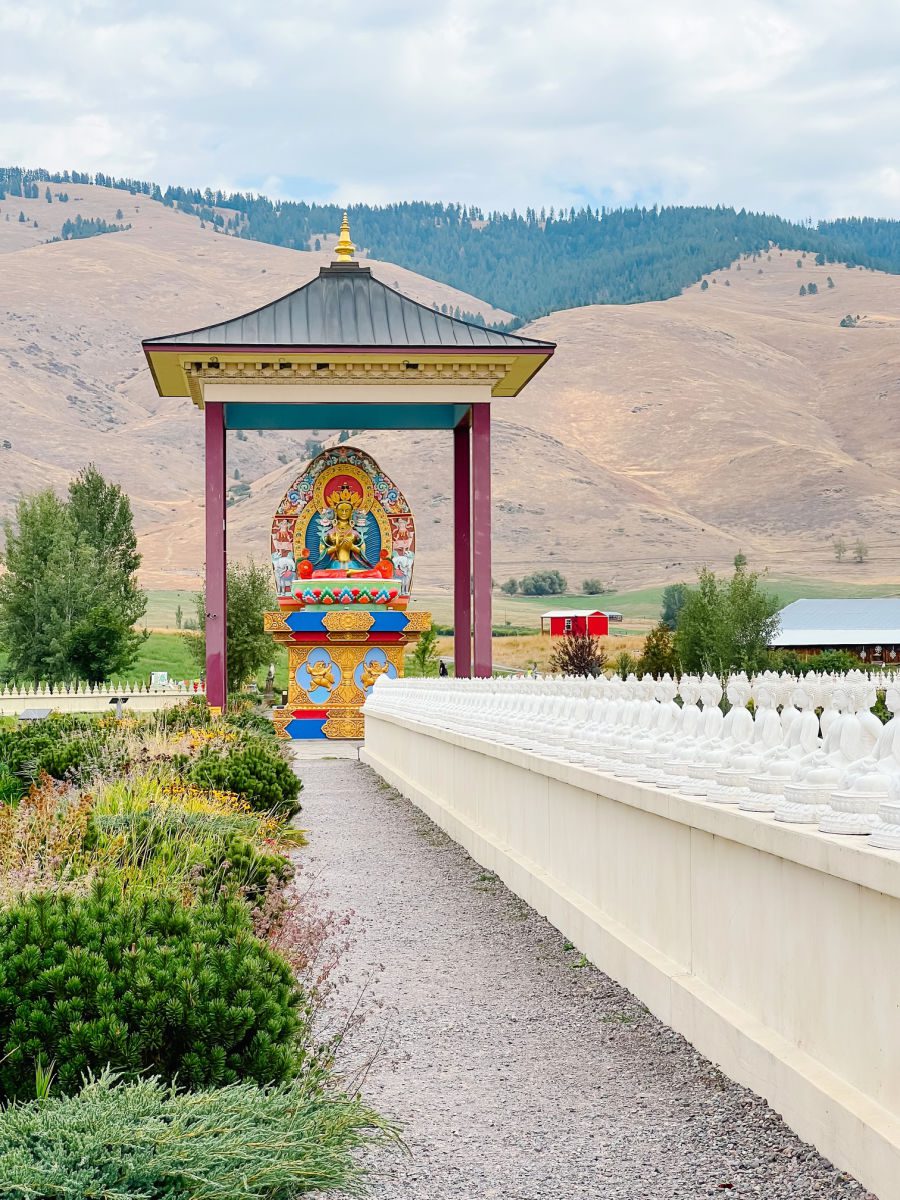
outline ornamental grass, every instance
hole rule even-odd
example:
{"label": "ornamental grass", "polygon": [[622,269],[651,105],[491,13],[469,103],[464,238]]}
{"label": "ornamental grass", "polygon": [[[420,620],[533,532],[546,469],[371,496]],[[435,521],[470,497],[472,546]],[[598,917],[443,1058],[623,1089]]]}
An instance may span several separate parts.
{"label": "ornamental grass", "polygon": [[397,1138],[396,1130],[359,1101],[311,1088],[302,1081],[264,1088],[245,1083],[187,1094],[154,1078],[125,1083],[107,1071],[75,1095],[10,1106],[0,1113],[0,1200],[86,1200],[286,1200],[312,1192],[339,1190],[345,1194],[362,1194],[364,1178],[358,1152],[369,1145]]}

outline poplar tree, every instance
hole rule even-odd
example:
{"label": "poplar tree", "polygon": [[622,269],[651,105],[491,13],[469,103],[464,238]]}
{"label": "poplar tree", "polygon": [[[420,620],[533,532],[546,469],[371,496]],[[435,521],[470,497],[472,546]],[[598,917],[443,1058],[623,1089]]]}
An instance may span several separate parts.
{"label": "poplar tree", "polygon": [[60,683],[78,679],[97,684],[130,669],[144,636],[133,628],[146,609],[146,597],[138,585],[136,572],[140,563],[130,502],[118,485],[108,483],[91,464],[71,482],[67,503],[49,489],[19,500],[14,519],[5,523],[4,575],[0,579],[0,641],[7,650],[10,673],[25,680]]}

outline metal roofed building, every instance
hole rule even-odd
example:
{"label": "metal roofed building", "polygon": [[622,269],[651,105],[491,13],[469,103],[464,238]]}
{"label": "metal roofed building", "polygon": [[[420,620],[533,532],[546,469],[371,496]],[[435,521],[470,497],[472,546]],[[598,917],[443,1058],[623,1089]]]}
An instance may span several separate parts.
{"label": "metal roofed building", "polygon": [[771,644],[772,648],[793,650],[806,654],[832,649],[845,650],[858,655],[863,662],[900,662],[900,597],[879,597],[864,599],[800,599],[786,606],[779,615],[780,627]]}

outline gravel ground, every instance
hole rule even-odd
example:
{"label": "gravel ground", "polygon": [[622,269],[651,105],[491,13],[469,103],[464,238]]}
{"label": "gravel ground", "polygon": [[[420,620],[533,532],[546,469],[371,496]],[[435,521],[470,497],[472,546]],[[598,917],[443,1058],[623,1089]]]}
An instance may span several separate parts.
{"label": "gravel ground", "polygon": [[363,929],[345,963],[354,987],[376,970],[374,989],[385,1005],[368,1017],[352,1053],[363,1056],[381,1044],[362,1090],[377,1109],[402,1121],[409,1154],[391,1149],[372,1153],[373,1196],[387,1200],[656,1200],[728,1195],[783,1200],[875,1198],[792,1134],[764,1101],[730,1081],[680,1037],[655,1019],[633,996],[590,965],[560,935],[369,769],[354,760],[323,760],[297,763],[304,782],[302,825],[310,831],[310,856],[336,910],[356,909]]}

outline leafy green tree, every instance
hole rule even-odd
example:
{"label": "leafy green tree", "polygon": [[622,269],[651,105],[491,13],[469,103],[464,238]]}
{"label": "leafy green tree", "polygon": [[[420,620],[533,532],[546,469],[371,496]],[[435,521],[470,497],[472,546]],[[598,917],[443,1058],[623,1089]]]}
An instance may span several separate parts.
{"label": "leafy green tree", "polygon": [[176,607],[175,614],[176,628],[181,631],[183,620],[183,611],[180,602]]}
{"label": "leafy green tree", "polygon": [[598,578],[588,578],[583,581],[582,586],[582,590],[585,595],[597,595],[605,593],[607,589],[603,581]]}
{"label": "leafy green tree", "polygon": [[761,587],[759,574],[736,568],[730,580],[721,580],[705,567],[700,573],[696,587],[688,588],[684,604],[680,612],[675,640],[675,650],[683,670],[723,672],[742,669],[751,672],[762,668],[766,665],[768,648],[778,628],[779,599],[769,594]]}
{"label": "leafy green tree", "polygon": [[121,515],[123,498],[128,519],[122,526],[114,522],[115,536],[103,520],[110,489],[98,474],[101,487],[91,492],[97,508],[84,507],[78,485],[86,473],[73,483],[74,498],[65,504],[49,489],[18,501],[14,520],[5,522],[5,573],[0,580],[0,640],[8,652],[10,673],[23,679],[59,683],[81,678],[96,684],[128,669],[143,638],[132,626],[145,610],[146,600],[137,585],[133,567],[139,563],[127,499],[119,492],[115,510]]}
{"label": "leafy green tree", "polygon": [[514,595],[518,591],[519,585],[518,581],[513,578],[509,578],[505,583],[501,584],[500,591],[508,595]]}
{"label": "leafy green tree", "polygon": [[[274,606],[275,600],[270,569],[255,563],[252,559],[242,563],[228,563],[226,577],[227,611],[226,644],[228,690],[237,691],[271,659],[271,638],[264,630],[263,614]],[[183,633],[193,656],[201,669],[205,667],[206,600],[204,591],[195,595],[199,634]]]}
{"label": "leafy green tree", "polygon": [[558,570],[545,570],[532,573],[519,581],[519,590],[526,595],[548,595],[563,594],[567,589],[567,581]]}
{"label": "leafy green tree", "polygon": [[132,625],[145,613],[147,600],[137,581],[137,573],[142,560],[138,548],[130,499],[118,484],[108,483],[94,465],[89,463],[71,482],[68,491],[68,511],[76,527],[104,562],[117,604],[124,610],[124,615]]}
{"label": "leafy green tree", "polygon": [[841,537],[834,539],[833,546],[834,554],[837,561],[839,562],[843,561],[848,549],[846,541]]}
{"label": "leafy green tree", "polygon": [[639,659],[626,650],[622,650],[612,661],[611,666],[615,673],[622,679],[627,679],[630,674],[636,673],[639,667]]}
{"label": "leafy green tree", "polygon": [[667,585],[662,594],[662,600],[661,623],[665,624],[669,629],[674,631],[678,625],[679,615],[684,603],[687,592],[687,585],[682,582]]}
{"label": "leafy green tree", "polygon": [[0,639],[7,652],[12,677],[54,683],[66,681],[70,673],[68,657],[68,634],[74,622],[88,610],[95,591],[94,579],[99,568],[96,554],[79,538],[72,525],[65,504],[49,489],[19,500],[13,520],[5,521],[4,575],[0,576]]}
{"label": "leafy green tree", "polygon": [[639,673],[657,678],[667,673],[674,675],[677,670],[677,660],[675,652],[673,632],[665,622],[660,621],[656,627],[647,635],[638,664]]}
{"label": "leafy green tree", "polygon": [[415,646],[411,659],[417,675],[425,677],[438,674],[437,635],[433,625],[421,634]]}
{"label": "leafy green tree", "polygon": [[133,662],[138,648],[145,636],[134,630],[113,603],[98,603],[72,624],[66,645],[71,677],[94,684],[109,680],[126,672]]}
{"label": "leafy green tree", "polygon": [[807,295],[807,289],[805,285],[801,285],[799,290],[799,294],[801,297]]}
{"label": "leafy green tree", "polygon": [[861,564],[865,562],[869,553],[869,548],[866,542],[862,538],[858,538],[854,544],[853,549],[853,555],[854,561]]}
{"label": "leafy green tree", "polygon": [[734,568],[737,570],[742,570],[746,567],[748,562],[747,557],[740,549],[734,557],[733,562]]}

